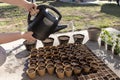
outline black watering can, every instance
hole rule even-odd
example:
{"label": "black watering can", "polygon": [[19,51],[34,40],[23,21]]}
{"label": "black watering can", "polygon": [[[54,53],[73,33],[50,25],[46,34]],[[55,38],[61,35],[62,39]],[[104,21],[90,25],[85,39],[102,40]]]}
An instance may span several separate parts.
{"label": "black watering can", "polygon": [[[67,27],[67,25],[58,25],[58,24],[62,17],[59,11],[53,7],[52,6],[44,5],[39,5],[37,8],[39,9],[39,13],[31,20],[32,17],[29,13],[28,18],[28,31],[32,31],[33,33],[33,35],[32,36],[37,39],[42,40],[47,39],[45,38],[49,37],[49,35],[63,29]],[[53,15],[52,11],[53,12],[55,13]],[[57,16],[58,17],[55,16],[56,14]],[[49,9],[50,11],[48,11]],[[52,12],[50,12],[51,10]]]}

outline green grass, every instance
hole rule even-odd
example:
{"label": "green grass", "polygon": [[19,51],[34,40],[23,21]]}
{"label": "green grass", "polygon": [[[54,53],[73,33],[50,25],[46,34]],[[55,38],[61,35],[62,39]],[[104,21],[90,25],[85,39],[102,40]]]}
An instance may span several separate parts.
{"label": "green grass", "polygon": [[[86,29],[86,28],[94,26],[95,27],[101,27],[99,28],[108,27],[113,27],[115,25],[120,25],[120,7],[115,4],[99,4],[101,5],[89,4],[84,5],[82,4],[75,4],[59,2],[49,1],[45,2],[47,3],[37,2],[37,4],[46,4],[51,5],[58,9],[62,15],[62,18],[60,22],[62,24],[69,24],[71,20],[72,21],[73,21],[76,28],[77,29]],[[3,18],[10,18],[10,21],[0,21],[0,28],[3,28],[1,29],[0,30],[0,32],[9,32],[18,31],[22,31],[26,30],[27,26],[27,15],[28,13],[24,10],[22,8],[18,8],[18,7],[6,4],[0,3],[0,19]],[[6,27],[10,25],[13,25],[13,27],[9,28],[6,30]]]}

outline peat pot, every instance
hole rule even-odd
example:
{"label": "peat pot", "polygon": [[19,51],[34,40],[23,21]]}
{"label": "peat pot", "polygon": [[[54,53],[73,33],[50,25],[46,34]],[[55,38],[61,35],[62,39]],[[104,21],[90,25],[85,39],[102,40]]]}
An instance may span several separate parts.
{"label": "peat pot", "polygon": [[54,39],[49,37],[50,38],[48,38],[43,41],[42,42],[44,46],[53,46]]}
{"label": "peat pot", "polygon": [[64,77],[64,68],[57,68],[56,71],[58,78],[63,79]]}
{"label": "peat pot", "polygon": [[37,70],[40,76],[44,76],[46,71],[46,70],[45,66],[38,66]]}
{"label": "peat pot", "polygon": [[63,36],[59,36],[58,38],[60,45],[65,44],[67,44],[70,38],[70,37],[66,35],[61,35]]}
{"label": "peat pot", "polygon": [[28,68],[26,72],[29,77],[29,78],[34,79],[36,76],[36,70],[33,68],[29,68],[29,70]]}
{"label": "peat pot", "polygon": [[50,75],[52,75],[54,72],[54,64],[48,64],[47,66],[47,70]]}
{"label": "peat pot", "polygon": [[82,44],[84,37],[84,35],[80,34],[75,34],[73,35],[74,43],[77,43]]}
{"label": "peat pot", "polygon": [[92,28],[88,28],[88,33],[90,42],[91,41],[98,41],[98,38],[101,32],[101,29],[96,27],[90,27]]}
{"label": "peat pot", "polygon": [[72,75],[72,67],[65,67],[65,73],[67,77],[71,77]]}
{"label": "peat pot", "polygon": [[25,45],[27,51],[31,51],[33,48],[37,48],[36,47],[37,40],[31,41],[26,40],[22,43]]}

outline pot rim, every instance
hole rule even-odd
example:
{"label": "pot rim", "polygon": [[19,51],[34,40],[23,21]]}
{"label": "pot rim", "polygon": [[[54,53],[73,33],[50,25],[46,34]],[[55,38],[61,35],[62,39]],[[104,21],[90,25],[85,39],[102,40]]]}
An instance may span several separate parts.
{"label": "pot rim", "polygon": [[80,34],[74,34],[73,37],[77,36],[75,35],[79,35],[83,37],[86,35]]}
{"label": "pot rim", "polygon": [[66,35],[62,35],[57,37],[59,38],[57,39],[60,39],[60,37],[67,37],[69,40],[70,36]]}
{"label": "pot rim", "polygon": [[88,30],[95,29],[101,31],[101,28],[95,27],[91,27],[89,28],[88,29]]}
{"label": "pot rim", "polygon": [[35,40],[33,41],[32,39],[32,44],[31,41],[29,41],[30,43],[30,44],[26,44],[26,43],[28,40],[26,40],[22,43],[25,45],[27,45],[36,44],[37,40]]}

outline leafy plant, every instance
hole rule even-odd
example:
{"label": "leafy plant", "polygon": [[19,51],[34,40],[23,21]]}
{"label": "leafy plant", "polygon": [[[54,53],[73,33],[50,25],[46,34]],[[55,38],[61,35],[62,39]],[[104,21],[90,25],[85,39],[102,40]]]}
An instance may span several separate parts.
{"label": "leafy plant", "polygon": [[120,34],[117,35],[117,34],[110,33],[109,31],[103,29],[101,35],[100,33],[101,40],[105,42],[109,45],[114,46],[114,53],[116,54],[120,54]]}
{"label": "leafy plant", "polygon": [[102,40],[103,41],[110,45],[112,45],[114,41],[112,40],[114,40],[112,36],[113,34],[106,30],[102,30],[102,32],[100,36]]}
{"label": "leafy plant", "polygon": [[120,54],[120,34],[118,35],[117,35],[115,43],[114,53],[116,54]]}

